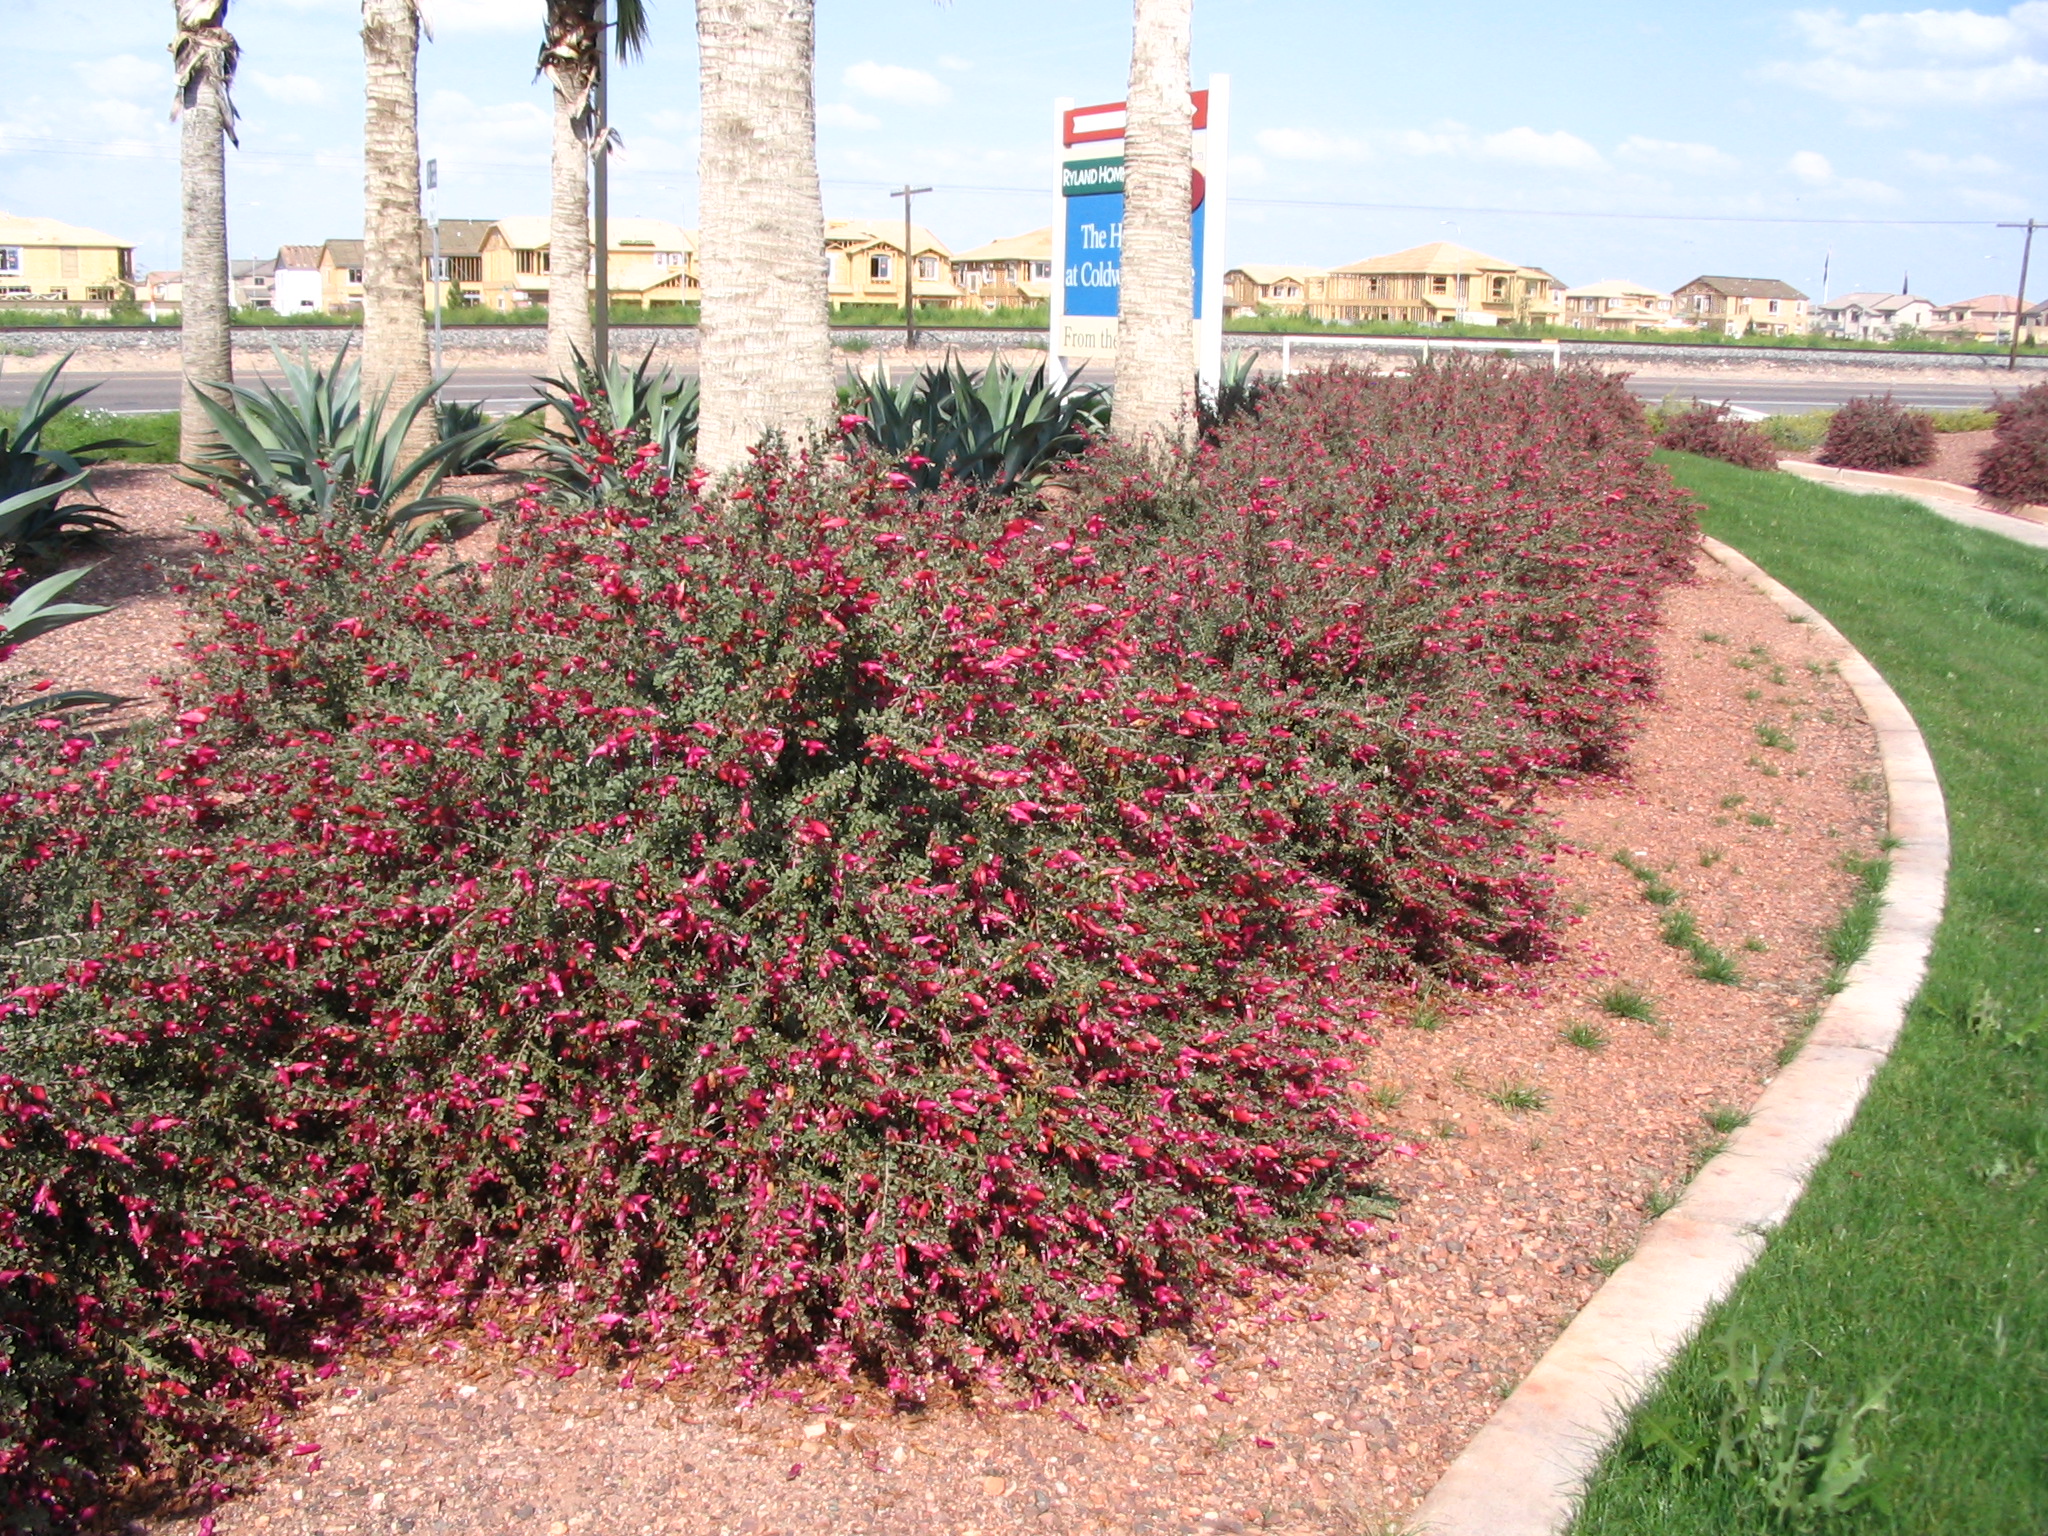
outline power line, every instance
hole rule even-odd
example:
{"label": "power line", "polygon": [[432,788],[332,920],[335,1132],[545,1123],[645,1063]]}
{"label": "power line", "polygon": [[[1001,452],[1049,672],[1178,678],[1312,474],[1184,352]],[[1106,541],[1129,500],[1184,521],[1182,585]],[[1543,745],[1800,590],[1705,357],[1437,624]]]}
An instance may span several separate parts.
{"label": "power line", "polygon": [[[1301,208],[1373,212],[1414,212],[1532,218],[1689,223],[1992,229],[2000,226],[1994,219],[1939,219],[1884,217],[1826,217],[1798,215],[1632,212],[1235,196],[1232,203],[1250,207]],[[167,163],[179,158],[174,148],[127,150],[84,141],[29,135],[0,140],[0,157],[23,146],[35,146],[48,153]],[[448,158],[449,173],[459,175],[493,172],[545,172],[546,162],[468,161]],[[252,162],[333,164],[333,153],[239,150],[235,158]],[[1051,188],[941,183],[943,192],[1050,198]],[[827,177],[820,180],[828,186],[890,190],[893,182]],[[622,156],[620,170],[637,179],[669,173],[653,169],[637,173]],[[340,151],[346,163],[359,163],[360,150]]]}

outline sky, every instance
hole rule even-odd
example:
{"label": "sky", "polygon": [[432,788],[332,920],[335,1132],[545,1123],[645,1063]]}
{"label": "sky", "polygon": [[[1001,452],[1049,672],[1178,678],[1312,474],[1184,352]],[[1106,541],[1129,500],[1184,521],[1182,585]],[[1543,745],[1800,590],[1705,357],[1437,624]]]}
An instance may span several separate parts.
{"label": "sky", "polygon": [[[1813,295],[1854,291],[1910,289],[1940,302],[2014,288],[2021,235],[1996,223],[2048,215],[2048,0],[1983,11],[1812,9],[1738,1],[1690,7],[1443,0],[1424,6],[1321,0],[1194,0],[1194,75],[1231,77],[1229,261],[1330,266],[1445,238],[1582,283],[1618,276],[1669,290],[1702,273],[1783,278]],[[1050,223],[1054,208],[1053,101],[1110,102],[1125,94],[1130,10],[1098,0],[818,0],[819,153],[827,217],[901,217],[891,185],[931,185],[916,214],[956,251]],[[0,210],[83,222],[133,242],[145,270],[177,265],[176,129],[169,119],[171,6],[163,0],[0,0],[12,69],[0,114]],[[239,257],[361,232],[361,67],[358,0],[235,0],[228,20],[242,43],[240,147],[229,158],[230,245]],[[546,211],[549,96],[534,74],[541,0],[424,0],[434,33],[419,62],[423,152],[440,160],[444,216],[489,218]],[[653,44],[614,76],[614,211],[694,224],[697,105],[693,9],[651,0]],[[2048,294],[2048,243],[2043,241],[2030,290]]]}

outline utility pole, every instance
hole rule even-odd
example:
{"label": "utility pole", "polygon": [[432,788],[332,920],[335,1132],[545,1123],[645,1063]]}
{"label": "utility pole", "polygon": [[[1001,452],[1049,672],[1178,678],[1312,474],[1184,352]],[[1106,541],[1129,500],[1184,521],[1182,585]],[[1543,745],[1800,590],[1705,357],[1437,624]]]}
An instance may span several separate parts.
{"label": "utility pole", "polygon": [[1998,228],[2025,229],[2023,251],[2009,353],[2008,371],[2016,371],[2026,303],[2025,294],[2033,233],[2038,228],[2048,227],[2031,217],[2024,223],[2001,223]]}
{"label": "utility pole", "polygon": [[445,262],[441,254],[438,209],[438,159],[429,159],[426,163],[426,186],[429,193],[429,215],[431,246],[430,273],[434,289],[433,371],[437,379],[443,371],[443,292],[446,276]]}
{"label": "utility pole", "polygon": [[906,351],[914,351],[916,340],[914,296],[914,257],[912,249],[912,203],[915,196],[934,191],[931,187],[915,188],[907,184],[902,188],[889,194],[893,197],[902,197],[904,201],[904,291]]}
{"label": "utility pole", "polygon": [[602,372],[610,361],[608,259],[608,165],[609,141],[607,48],[609,43],[608,0],[597,0],[596,15],[598,34],[595,85],[594,160],[594,281],[596,293],[593,366]]}

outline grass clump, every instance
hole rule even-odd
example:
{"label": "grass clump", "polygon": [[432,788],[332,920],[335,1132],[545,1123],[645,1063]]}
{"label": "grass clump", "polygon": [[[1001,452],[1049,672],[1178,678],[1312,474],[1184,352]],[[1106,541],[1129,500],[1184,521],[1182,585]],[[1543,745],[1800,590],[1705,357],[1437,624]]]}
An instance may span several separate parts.
{"label": "grass clump", "polygon": [[1601,990],[1596,996],[1597,1005],[1611,1017],[1654,1025],[1660,1022],[1656,1003],[1650,995],[1632,983],[1617,982]]}
{"label": "grass clump", "polygon": [[1585,1021],[1574,1021],[1567,1024],[1558,1032],[1563,1042],[1590,1053],[1601,1051],[1608,1043],[1608,1035],[1596,1025]]}
{"label": "grass clump", "polygon": [[1537,1086],[1514,1080],[1504,1080],[1484,1090],[1483,1097],[1498,1107],[1511,1112],[1538,1112],[1547,1108],[1550,1101],[1549,1093]]}

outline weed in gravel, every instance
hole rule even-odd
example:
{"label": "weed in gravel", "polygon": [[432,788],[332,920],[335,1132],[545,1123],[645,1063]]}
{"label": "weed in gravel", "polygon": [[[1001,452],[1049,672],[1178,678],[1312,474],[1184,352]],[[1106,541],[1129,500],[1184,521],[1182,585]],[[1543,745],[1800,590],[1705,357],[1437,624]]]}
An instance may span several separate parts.
{"label": "weed in gravel", "polygon": [[1596,995],[1596,1001],[1602,1010],[1613,1017],[1654,1025],[1659,1022],[1659,1013],[1654,998],[1632,983],[1618,982],[1608,986]]}
{"label": "weed in gravel", "polygon": [[1575,1020],[1563,1027],[1559,1033],[1560,1039],[1570,1045],[1589,1052],[1599,1052],[1608,1044],[1608,1037],[1598,1026],[1588,1022]]}
{"label": "weed in gravel", "polygon": [[1438,1140],[1451,1140],[1462,1139],[1466,1134],[1456,1120],[1445,1118],[1433,1122],[1429,1135]]}
{"label": "weed in gravel", "polygon": [[1424,1000],[1417,1005],[1410,1019],[1411,1026],[1426,1032],[1433,1033],[1441,1029],[1447,1021],[1447,1015],[1441,1006],[1432,1001]]}
{"label": "weed in gravel", "polygon": [[1536,1086],[1513,1080],[1504,1080],[1486,1089],[1483,1097],[1500,1108],[1514,1112],[1537,1112],[1547,1108],[1551,1099],[1548,1092]]}
{"label": "weed in gravel", "polygon": [[1763,696],[1760,688],[1751,687],[1743,690],[1742,697],[1744,701],[1752,703],[1760,701]]}
{"label": "weed in gravel", "polygon": [[1729,638],[1723,634],[1711,631],[1703,631],[1699,637],[1702,642],[1716,644],[1729,644]]}
{"label": "weed in gravel", "polygon": [[1625,849],[1614,854],[1614,861],[1630,873],[1637,882],[1644,899],[1658,906],[1669,906],[1677,900],[1680,893],[1665,881],[1657,871]]}
{"label": "weed in gravel", "polygon": [[1775,1053],[1776,1064],[1782,1068],[1795,1059],[1819,1021],[1819,1009],[1808,1009],[1795,1019],[1785,1041]]}
{"label": "weed in gravel", "polygon": [[1796,749],[1796,742],[1792,736],[1781,728],[1772,723],[1764,722],[1756,725],[1755,733],[1760,743],[1768,749],[1790,752]]}
{"label": "weed in gravel", "polygon": [[1746,803],[1748,797],[1741,793],[1723,794],[1718,803],[1722,809],[1736,809]]}
{"label": "weed in gravel", "polygon": [[1374,1088],[1369,1095],[1370,1101],[1384,1111],[1391,1112],[1399,1109],[1407,1097],[1407,1090],[1395,1084],[1383,1084]]}
{"label": "weed in gravel", "polygon": [[1603,1275],[1610,1276],[1632,1255],[1633,1249],[1607,1249],[1600,1252],[1589,1261],[1594,1269]]}
{"label": "weed in gravel", "polygon": [[1748,1123],[1750,1117],[1748,1113],[1736,1106],[1723,1103],[1716,1103],[1702,1113],[1702,1119],[1717,1135],[1727,1136]]}
{"label": "weed in gravel", "polygon": [[1742,947],[1746,952],[1759,954],[1768,952],[1769,944],[1760,936],[1752,935],[1744,939]]}
{"label": "weed in gravel", "polygon": [[1713,945],[1702,942],[1691,947],[1693,962],[1693,975],[1698,979],[1719,985],[1736,986],[1741,984],[1742,979],[1739,969],[1731,957]]}
{"label": "weed in gravel", "polygon": [[1676,1205],[1681,1192],[1660,1183],[1644,1193],[1643,1200],[1643,1207],[1648,1216],[1653,1219],[1660,1217]]}
{"label": "weed in gravel", "polygon": [[1857,893],[1824,939],[1823,947],[1834,967],[1823,988],[1830,995],[1841,991],[1846,973],[1868,950],[1883,903],[1883,895],[1891,865],[1888,856],[1881,854],[1866,859],[1850,855],[1843,858],[1841,866],[1857,880]]}
{"label": "weed in gravel", "polygon": [[1713,868],[1725,858],[1725,851],[1717,847],[1709,847],[1701,850],[1698,856],[1698,863],[1701,868]]}
{"label": "weed in gravel", "polygon": [[1761,828],[1773,828],[1777,825],[1774,819],[1770,814],[1761,811],[1748,813],[1744,819],[1751,825]]}
{"label": "weed in gravel", "polygon": [[1691,949],[1700,943],[1696,919],[1692,913],[1682,908],[1675,908],[1666,912],[1660,924],[1660,936],[1667,945],[1682,949]]}

